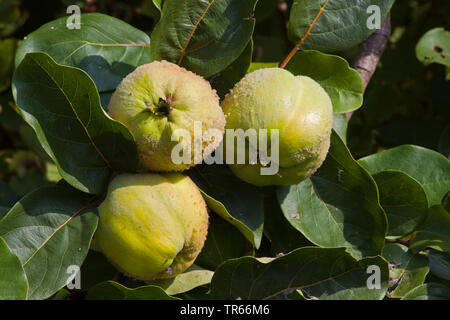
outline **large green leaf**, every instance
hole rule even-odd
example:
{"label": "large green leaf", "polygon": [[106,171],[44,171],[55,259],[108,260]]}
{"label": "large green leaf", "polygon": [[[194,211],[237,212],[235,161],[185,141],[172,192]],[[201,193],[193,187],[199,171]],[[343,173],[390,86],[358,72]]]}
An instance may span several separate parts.
{"label": "large green leaf", "polygon": [[197,266],[193,265],[188,269],[174,278],[166,279],[160,279],[147,282],[149,285],[153,285],[161,288],[169,295],[175,295],[189,291],[197,287],[204,285],[209,284],[213,276],[214,271],[207,270]]}
{"label": "large green leaf", "polygon": [[201,190],[209,208],[215,212],[221,217],[233,225],[252,243],[254,247],[259,248],[262,236],[264,224],[264,197],[260,188],[254,186],[244,182],[235,177],[229,168],[223,165],[206,165],[201,167],[197,166],[189,170],[188,174]]}
{"label": "large green leaf", "polygon": [[253,42],[254,41],[250,40],[245,49],[239,57],[230,65],[219,73],[213,76],[209,80],[211,85],[217,92],[222,100],[232,87],[244,77],[251,63],[253,50]]}
{"label": "large green leaf", "polygon": [[322,247],[346,247],[349,253],[358,258],[380,254],[384,244],[384,240],[387,230],[386,216],[379,203],[377,187],[373,179],[362,166],[355,161],[347,148],[334,129],[331,136],[331,145],[327,158],[317,174],[310,178],[290,187],[279,187],[277,191],[278,199],[286,219],[298,230],[304,234],[311,242]]}
{"label": "large green leaf", "polygon": [[180,65],[204,77],[208,77],[221,71],[237,59],[244,50],[252,35],[255,21],[251,16],[256,4],[257,0],[207,0],[165,0],[162,12],[161,19],[156,26],[151,36],[152,45],[151,50],[153,58],[159,60],[167,60]]}
{"label": "large green leaf", "polygon": [[[316,49],[322,51],[329,52],[348,49],[358,44],[367,38],[375,29],[369,29],[367,25],[370,19],[373,14],[367,13],[367,9],[372,5],[376,5],[380,10],[381,18],[380,23],[384,20],[390,10],[394,0],[331,0],[328,4],[304,43],[302,48],[309,49]],[[304,36],[325,2],[325,0],[294,0],[291,8],[288,26],[289,36],[290,40],[296,43]]]}
{"label": "large green leaf", "polygon": [[379,189],[380,195],[380,201],[387,214],[389,224],[389,228],[387,238],[400,238],[413,232],[425,218],[427,214],[428,202],[426,194],[420,183],[403,172],[394,170],[385,170],[377,173],[373,175]]}
{"label": "large green leaf", "polygon": [[336,114],[337,113],[333,114],[333,128],[340,137],[345,144],[347,144],[347,132],[348,122],[346,113]]}
{"label": "large green leaf", "polygon": [[160,11],[162,10],[163,2],[165,0],[152,0],[154,4]]}
{"label": "large green leaf", "polygon": [[425,64],[438,63],[446,66],[450,66],[450,32],[445,30],[444,28],[435,28],[425,33],[419,41],[416,47],[416,54],[418,59]]}
{"label": "large green leaf", "polygon": [[0,222],[0,235],[5,241],[12,252],[18,256],[22,263],[29,283],[28,299],[43,299],[48,298],[64,286],[73,274],[69,272],[69,266],[75,266],[80,267],[88,251],[91,239],[96,228],[98,219],[96,212],[97,210],[89,200],[89,196],[78,191],[67,187],[52,186],[41,188],[27,195],[17,203],[13,207]]}
{"label": "large green leaf", "polygon": [[429,261],[430,269],[431,273],[442,279],[450,281],[450,253],[446,252],[441,252],[431,249],[425,250],[425,254]]}
{"label": "large green leaf", "polygon": [[[363,300],[380,299],[384,297],[388,284],[388,266],[385,260],[379,257],[365,259],[357,261],[340,248],[329,249],[308,247],[295,250],[288,254],[275,259],[259,259],[251,257],[246,257],[230,260],[221,265],[216,271],[211,282],[211,296],[215,299],[265,299],[276,298],[284,294],[289,294],[292,290],[300,289],[310,296],[320,299],[356,299]],[[369,266],[379,267],[379,288],[369,289],[367,285],[369,281]]]}
{"label": "large green leaf", "polygon": [[88,75],[83,71],[73,67],[57,64],[51,57],[44,53],[29,53],[22,61],[15,73],[13,79],[15,99],[24,118],[35,131],[42,146],[58,167],[61,176],[74,187],[84,192],[99,194],[105,191],[112,171],[133,171],[137,169],[138,161],[137,149],[133,137],[126,127],[109,117],[101,107],[98,93],[94,84]]}
{"label": "large green leaf", "polygon": [[450,214],[442,205],[437,205],[430,208],[425,222],[418,229],[417,234],[410,246],[410,249],[417,251],[421,250],[427,247],[450,253]]}
{"label": "large green leaf", "polygon": [[387,244],[383,250],[383,256],[390,264],[390,277],[392,282],[396,284],[395,289],[390,293],[390,297],[395,298],[401,298],[413,289],[423,284],[429,271],[429,265],[425,256],[409,252],[407,247],[396,242],[395,244]]}
{"label": "large green leaf", "polygon": [[84,261],[80,271],[81,279],[81,290],[88,291],[92,287],[98,283],[113,279],[113,278],[118,272],[116,268],[108,262],[106,258],[103,253],[93,250],[91,245],[90,249]]}
{"label": "large green leaf", "polygon": [[20,260],[15,254],[11,252],[4,240],[0,237],[0,300],[22,300],[27,298],[28,284],[24,269]]}
{"label": "large green leaf", "polygon": [[67,17],[63,17],[46,24],[27,36],[18,49],[15,62],[17,68],[27,53],[39,51],[48,53],[57,63],[81,68],[91,76],[100,92],[113,91],[124,77],[138,66],[152,61],[149,48],[150,40],[147,34],[116,18],[99,13],[81,14],[81,29],[67,29]]}
{"label": "large green leaf", "polygon": [[357,71],[351,68],[346,60],[338,56],[323,53],[318,51],[310,50],[298,52],[289,62],[286,66],[286,70],[290,71],[295,75],[299,75],[311,77],[323,87],[330,97],[333,105],[333,109],[335,113],[343,113],[356,110],[362,105],[364,86],[361,77]]}
{"label": "large green leaf", "polygon": [[88,291],[86,298],[88,300],[180,300],[166,294],[162,288],[155,286],[151,285],[130,289],[116,282],[110,281],[105,281],[95,286]]}
{"label": "large green leaf", "polygon": [[264,234],[270,242],[270,252],[271,256],[289,253],[289,252],[301,247],[310,246],[314,245],[306,239],[303,234],[294,228],[285,218],[278,202],[275,194],[267,198],[265,202],[264,215]]}
{"label": "large green leaf", "polygon": [[251,63],[247,71],[247,73],[250,73],[259,69],[268,68],[274,68],[278,67],[279,63],[277,62],[251,62]]}
{"label": "large green leaf", "polygon": [[426,283],[416,288],[407,294],[402,300],[450,300],[450,288],[438,283]]}
{"label": "large green leaf", "polygon": [[365,167],[370,173],[374,174],[381,171],[388,170],[397,170],[402,171],[421,183],[427,195],[430,205],[440,204],[444,195],[450,190],[450,161],[437,152],[419,146],[409,145],[403,145],[360,159],[359,163]]}
{"label": "large green leaf", "polygon": [[70,300],[71,293],[68,290],[64,288],[62,288],[54,295],[50,298],[48,299],[51,300]]}
{"label": "large green leaf", "polygon": [[207,237],[203,248],[196,260],[195,263],[205,268],[212,270],[216,269],[219,265],[229,259],[253,254],[253,246],[242,234],[236,227],[219,217],[215,214],[211,214],[210,217]]}

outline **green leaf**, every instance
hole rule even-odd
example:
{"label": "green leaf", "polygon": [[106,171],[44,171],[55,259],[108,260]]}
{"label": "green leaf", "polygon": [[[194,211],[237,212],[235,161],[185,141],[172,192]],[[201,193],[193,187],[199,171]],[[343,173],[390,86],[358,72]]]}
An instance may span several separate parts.
{"label": "green leaf", "polygon": [[27,298],[28,284],[26,276],[20,260],[15,254],[11,252],[6,243],[1,237],[0,240],[0,300],[23,300]]}
{"label": "green leaf", "polygon": [[21,27],[28,17],[28,12],[22,12],[20,8],[21,6],[21,2],[17,0],[0,0],[0,9],[1,7],[0,16],[0,38],[7,36],[11,34],[16,31],[20,27]]}
{"label": "green leaf", "polygon": [[299,75],[311,77],[321,85],[329,95],[333,105],[334,113],[343,113],[353,111],[357,109],[362,105],[364,86],[361,77],[357,71],[351,68],[346,60],[338,56],[323,53],[318,51],[310,50],[297,52],[286,66],[286,70],[290,71],[295,75]]}
{"label": "green leaf", "polygon": [[57,63],[80,68],[87,72],[94,81],[99,91],[101,92],[114,90],[124,77],[138,66],[152,61],[149,45],[150,41],[149,37],[143,32],[114,17],[97,13],[81,14],[81,29],[67,29],[67,17],[63,17],[46,24],[27,36],[18,49],[14,62],[17,68],[28,53],[39,51],[48,53]]}
{"label": "green leaf", "polygon": [[255,248],[259,248],[262,236],[264,223],[264,198],[259,188],[244,182],[235,177],[229,168],[223,165],[206,165],[201,167],[197,166],[189,170],[188,174],[201,190],[208,207],[224,219],[236,227],[252,244]]}
{"label": "green leaf", "polygon": [[232,87],[244,77],[250,65],[252,57],[253,49],[253,42],[254,41],[250,40],[245,49],[239,57],[230,65],[219,73],[213,76],[209,80],[212,87],[217,90],[217,93],[222,100]]}
{"label": "green leaf", "polygon": [[13,77],[14,91],[15,98],[25,120],[35,131],[42,146],[58,167],[61,176],[74,187],[84,192],[96,194],[104,193],[111,174],[114,170],[121,171],[133,171],[137,169],[138,161],[137,149],[133,137],[126,127],[109,117],[101,107],[98,93],[93,82],[85,72],[79,69],[55,63],[53,59],[44,53],[29,53],[20,64]]}
{"label": "green leaf", "polygon": [[54,295],[49,299],[52,300],[69,300],[70,298],[71,293],[66,289],[64,288],[62,288]]}
{"label": "green leaf", "polygon": [[[357,299],[361,300],[382,299],[386,292],[388,284],[388,265],[381,257],[369,258],[357,261],[349,255],[341,248],[300,248],[288,254],[275,259],[259,259],[251,257],[246,257],[230,260],[224,263],[216,270],[211,283],[211,298],[216,299],[268,299],[290,294],[294,289],[300,289],[311,297],[322,299]],[[369,265],[379,267],[380,284],[379,288],[369,289],[367,285],[371,276],[368,272]]]}
{"label": "green leaf", "polygon": [[42,171],[37,167],[32,167],[31,169],[27,170],[24,176],[14,176],[9,180],[9,185],[18,195],[23,196],[30,192],[34,191],[38,188],[45,186],[51,186],[52,184],[44,179],[42,175]]}
{"label": "green leaf", "polygon": [[450,300],[450,288],[447,287],[441,284],[433,283],[426,283],[416,288],[403,297],[402,300]]}
{"label": "green leaf", "polygon": [[413,289],[423,284],[429,271],[429,265],[425,256],[408,252],[408,247],[397,243],[393,244],[387,244],[383,250],[383,257],[390,262],[390,280],[396,284],[395,289],[390,293],[390,297],[395,298],[400,298],[404,296]]}
{"label": "green leaf", "polygon": [[274,68],[278,67],[279,63],[277,62],[252,62],[249,67],[247,71],[247,73],[250,73],[259,69],[268,68]]}
{"label": "green leaf", "polygon": [[152,45],[151,50],[153,58],[157,60],[165,60],[179,64],[183,67],[204,77],[208,77],[217,73],[224,69],[239,57],[249,42],[253,32],[255,21],[251,16],[256,4],[257,0],[244,1],[240,0],[165,0],[162,12],[161,19],[156,26],[151,36]]}
{"label": "green leaf", "polygon": [[[330,0],[324,11],[317,21],[302,47],[305,49],[315,49],[326,52],[330,52],[348,49],[358,44],[367,38],[376,28],[369,29],[368,23],[373,21],[374,12],[368,14],[367,10],[372,5],[377,5],[380,10],[381,18],[380,23],[384,20],[390,10],[395,0],[357,0],[353,1],[343,0]],[[290,12],[288,27],[289,38],[293,43],[298,43],[305,34],[322,7],[325,3],[325,0],[310,1],[298,0],[294,0]]]}
{"label": "green leaf", "polygon": [[80,271],[81,279],[81,290],[88,291],[92,287],[97,284],[104,281],[111,280],[118,272],[115,267],[110,264],[106,258],[103,253],[92,250],[92,243],[90,249],[84,261]]}
{"label": "green leaf", "polygon": [[409,234],[416,230],[419,224],[423,222],[427,214],[428,202],[426,194],[421,184],[406,174],[401,171],[391,170],[385,170],[377,173],[373,175],[379,189],[380,195],[380,202],[388,217],[389,227],[387,238],[395,239],[400,238]]}
{"label": "green leaf", "polygon": [[347,144],[347,129],[348,125],[347,116],[344,112],[340,114],[334,113],[333,116],[333,128],[345,144]]}
{"label": "green leaf", "polygon": [[30,127],[27,123],[23,122],[22,122],[20,126],[18,131],[20,135],[21,138],[27,147],[29,149],[35,153],[42,159],[46,161],[52,161],[43,148],[40,143],[35,132],[32,127]]}
{"label": "green leaf", "polygon": [[433,63],[438,63],[446,66],[450,66],[450,32],[445,30],[444,28],[435,28],[430,30],[423,35],[419,41],[416,47],[416,55],[419,60],[426,65]]}
{"label": "green leaf", "polygon": [[360,159],[359,163],[365,167],[371,174],[386,170],[397,170],[402,171],[421,183],[427,195],[430,205],[440,204],[444,195],[450,190],[450,161],[437,152],[419,146],[409,145],[403,145]]}
{"label": "green leaf", "polygon": [[450,252],[450,213],[445,210],[441,205],[437,205],[430,208],[425,222],[418,229],[417,234],[410,246],[410,250],[419,251],[427,247],[432,248],[439,251]]}
{"label": "green leaf", "polygon": [[16,43],[17,43],[16,39],[4,39],[0,41],[0,92],[6,90],[9,86],[14,64],[14,55],[16,48]]}
{"label": "green leaf", "polygon": [[441,252],[431,249],[425,250],[425,254],[429,261],[430,269],[431,273],[442,279],[450,281],[450,253],[445,252]]}
{"label": "green leaf", "polygon": [[154,4],[158,9],[159,10],[161,11],[162,10],[163,2],[165,0],[152,0]]}
{"label": "green leaf", "polygon": [[278,202],[275,194],[266,199],[264,211],[264,234],[270,241],[270,253],[272,256],[276,256],[280,254],[285,254],[298,248],[308,246],[314,246],[307,239],[286,220]]}
{"label": "green leaf", "polygon": [[362,166],[355,161],[347,148],[334,129],[331,136],[331,146],[326,160],[316,175],[295,185],[288,187],[278,187],[277,196],[285,217],[293,227],[302,232],[309,241],[321,247],[346,247],[348,252],[358,259],[363,257],[376,255],[381,253],[387,228],[386,216],[379,203],[377,187],[373,179]]}
{"label": "green leaf", "polygon": [[231,258],[237,258],[246,255],[253,255],[253,247],[250,242],[246,239],[236,227],[219,217],[215,214],[211,214],[210,217],[207,237],[203,248],[195,262],[198,265],[211,270],[215,270],[220,264]]}
{"label": "green leaf", "polygon": [[107,281],[99,284],[95,286],[90,290],[88,292],[86,298],[88,300],[180,300],[166,294],[162,288],[155,286],[151,285],[139,287],[134,289],[130,289],[118,283],[111,281]]}
{"label": "green leaf", "polygon": [[39,188],[18,201],[0,222],[0,235],[5,241],[12,252],[18,256],[23,265],[29,284],[28,299],[44,299],[49,297],[66,285],[73,273],[68,272],[70,266],[81,266],[88,251],[90,243],[98,222],[97,211],[89,201],[88,195],[83,194],[76,190],[57,186]]}
{"label": "green leaf", "polygon": [[203,285],[209,284],[213,276],[214,271],[207,270],[197,266],[193,265],[188,269],[174,278],[166,279],[160,279],[147,282],[149,285],[153,285],[162,288],[169,295],[175,295],[186,292]]}

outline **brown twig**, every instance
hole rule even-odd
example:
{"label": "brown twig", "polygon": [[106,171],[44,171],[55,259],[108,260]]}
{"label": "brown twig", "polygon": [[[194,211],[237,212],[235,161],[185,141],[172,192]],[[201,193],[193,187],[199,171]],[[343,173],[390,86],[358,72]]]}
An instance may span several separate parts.
{"label": "brown twig", "polygon": [[[365,91],[375,71],[381,57],[388,43],[391,32],[391,24],[390,15],[389,13],[379,30],[378,29],[361,44],[357,55],[351,64],[351,67],[355,69],[360,75],[363,81]],[[352,111],[346,114],[348,120],[352,117]]]}
{"label": "brown twig", "polygon": [[363,80],[364,84],[364,88],[366,88],[376,69],[378,63],[385,49],[389,39],[391,32],[391,26],[390,17],[389,15],[382,24],[380,29],[378,29],[368,38],[361,44],[359,51],[357,55],[352,64],[352,68],[356,69],[361,76]]}

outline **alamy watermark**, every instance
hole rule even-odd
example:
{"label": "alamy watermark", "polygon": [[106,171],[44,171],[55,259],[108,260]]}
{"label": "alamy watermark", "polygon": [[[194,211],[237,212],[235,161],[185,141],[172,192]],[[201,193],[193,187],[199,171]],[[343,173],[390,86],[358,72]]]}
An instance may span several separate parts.
{"label": "alamy watermark", "polygon": [[[261,175],[274,175],[278,173],[279,169],[279,129],[248,129],[244,131],[243,129],[226,129],[224,139],[216,149],[212,150],[212,142],[203,150],[203,142],[220,141],[223,135],[222,131],[215,129],[202,130],[202,121],[194,121],[194,136],[192,140],[191,132],[185,129],[179,128],[172,133],[171,140],[179,143],[172,149],[171,156],[173,164],[199,164],[203,161],[207,164],[255,164],[259,163],[261,166],[260,171]],[[194,143],[184,143],[184,141],[194,141]]]}
{"label": "alamy watermark", "polygon": [[67,28],[71,30],[76,29],[80,30],[81,26],[81,9],[79,6],[75,5],[69,5],[66,11],[67,14],[71,14],[67,19],[66,24]]}
{"label": "alamy watermark", "polygon": [[67,267],[66,273],[70,276],[67,278],[66,285],[69,290],[77,289],[81,289],[81,278],[80,267],[76,265],[71,265]]}
{"label": "alamy watermark", "polygon": [[369,16],[366,21],[366,25],[369,30],[381,29],[381,10],[379,6],[377,5],[369,5],[371,6],[367,7],[366,13],[370,15]]}
{"label": "alamy watermark", "polygon": [[371,290],[376,289],[381,289],[381,271],[379,266],[375,265],[371,265],[367,267],[366,272],[366,273],[371,275],[367,278],[366,284],[367,288]]}

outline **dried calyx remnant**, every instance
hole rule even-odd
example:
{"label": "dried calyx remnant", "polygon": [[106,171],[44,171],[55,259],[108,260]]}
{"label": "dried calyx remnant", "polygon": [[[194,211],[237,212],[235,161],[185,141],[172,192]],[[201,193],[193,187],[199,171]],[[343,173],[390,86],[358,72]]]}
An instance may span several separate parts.
{"label": "dried calyx remnant", "polygon": [[160,116],[167,117],[169,116],[170,112],[174,107],[172,104],[172,94],[168,94],[167,93],[165,99],[160,97],[156,106],[154,104],[150,103],[146,103],[144,104],[148,107],[149,111],[156,115]]}

